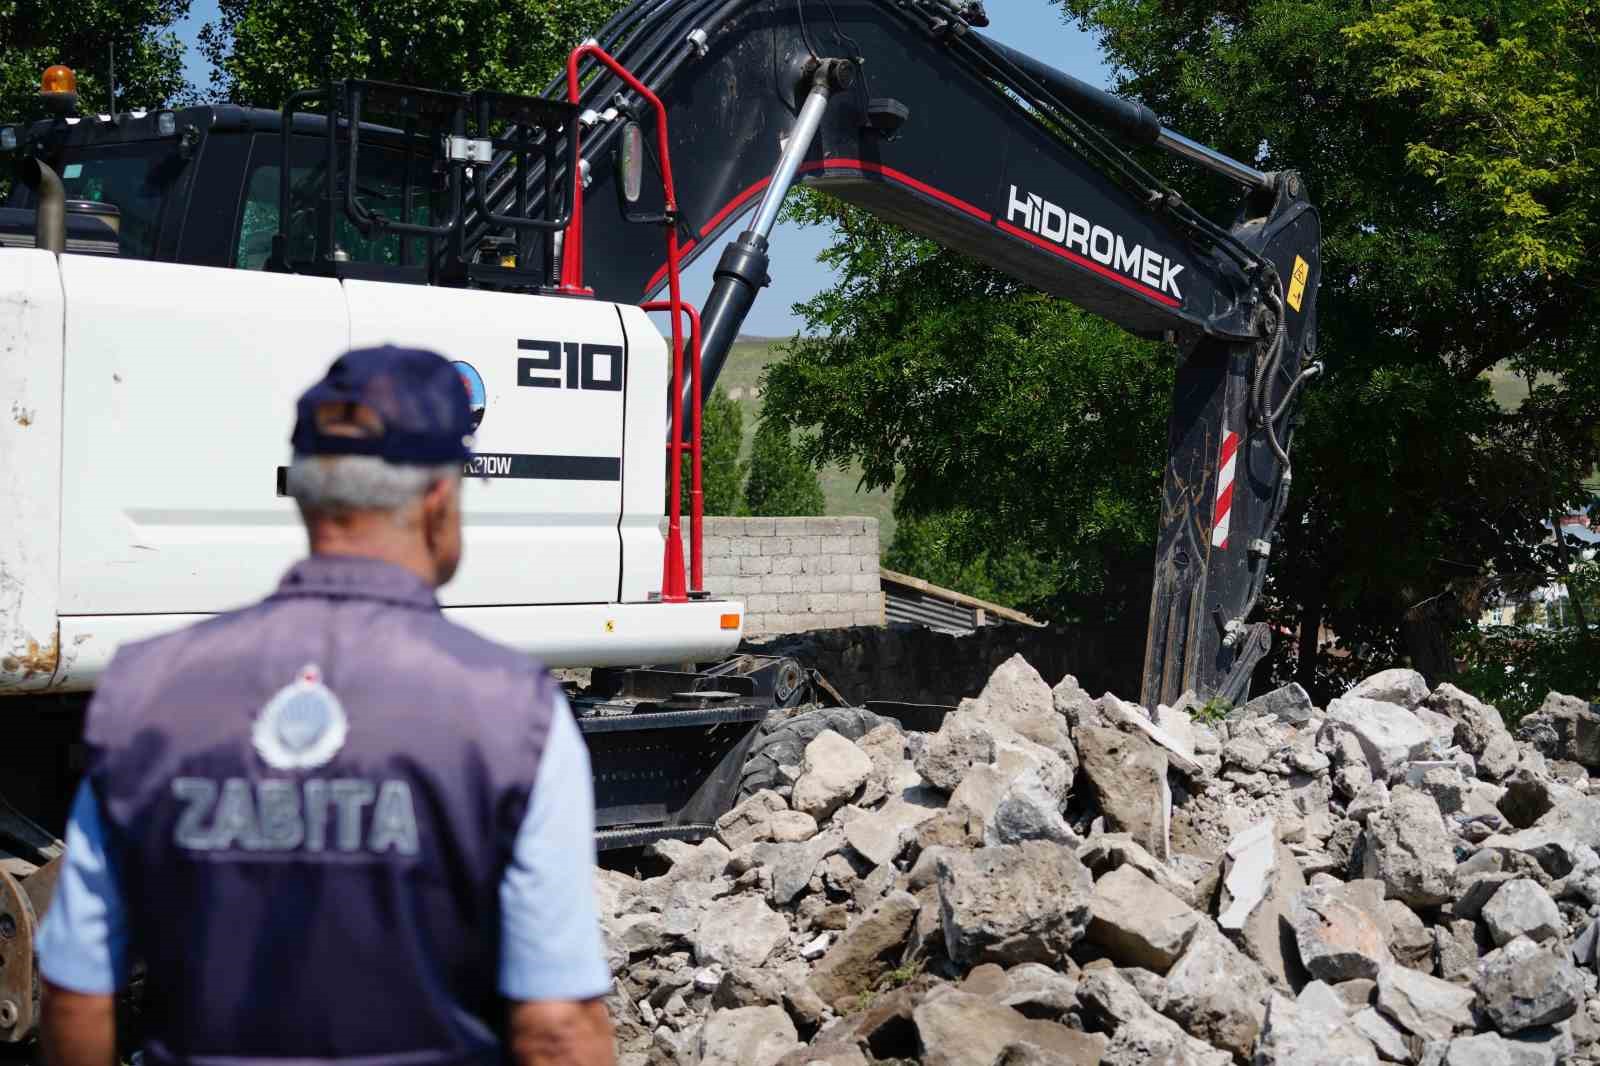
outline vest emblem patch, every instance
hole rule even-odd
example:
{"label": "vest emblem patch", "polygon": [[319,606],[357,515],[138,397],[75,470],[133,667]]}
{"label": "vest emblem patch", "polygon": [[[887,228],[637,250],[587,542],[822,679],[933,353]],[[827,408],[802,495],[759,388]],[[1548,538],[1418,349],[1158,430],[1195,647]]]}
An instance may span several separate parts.
{"label": "vest emblem patch", "polygon": [[338,697],[322,682],[319,666],[308,664],[296,679],[277,692],[262,708],[252,729],[252,745],[269,767],[281,770],[311,769],[325,765],[342,749],[348,734],[348,719]]}

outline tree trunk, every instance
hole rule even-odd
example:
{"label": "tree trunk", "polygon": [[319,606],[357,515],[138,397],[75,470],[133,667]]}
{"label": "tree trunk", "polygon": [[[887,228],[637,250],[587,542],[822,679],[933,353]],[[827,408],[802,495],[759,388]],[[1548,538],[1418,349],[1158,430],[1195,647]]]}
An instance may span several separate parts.
{"label": "tree trunk", "polygon": [[1317,672],[1320,665],[1320,648],[1319,641],[1325,610],[1324,598],[1319,592],[1314,601],[1303,605],[1300,614],[1295,681],[1316,699],[1316,684]]}
{"label": "tree trunk", "polygon": [[1451,649],[1451,635],[1459,621],[1460,607],[1453,591],[1446,591],[1407,610],[1402,623],[1402,634],[1414,668],[1423,674],[1431,688],[1455,676],[1460,670]]}

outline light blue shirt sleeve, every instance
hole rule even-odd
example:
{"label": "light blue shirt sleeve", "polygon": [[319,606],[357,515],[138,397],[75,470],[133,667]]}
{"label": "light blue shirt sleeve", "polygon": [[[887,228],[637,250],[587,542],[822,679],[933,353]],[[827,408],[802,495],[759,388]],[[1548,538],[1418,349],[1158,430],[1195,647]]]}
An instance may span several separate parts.
{"label": "light blue shirt sleeve", "polygon": [[38,951],[42,976],[53,985],[78,993],[110,995],[123,987],[128,977],[128,922],[100,803],[87,781],[78,788],[65,832],[66,851],[54,894],[39,934]]}
{"label": "light blue shirt sleeve", "polygon": [[557,705],[528,806],[500,890],[502,918],[499,990],[505,998],[520,1001],[583,1000],[607,995],[613,985],[602,942],[595,888],[595,814],[589,755],[574,718],[563,696]]}

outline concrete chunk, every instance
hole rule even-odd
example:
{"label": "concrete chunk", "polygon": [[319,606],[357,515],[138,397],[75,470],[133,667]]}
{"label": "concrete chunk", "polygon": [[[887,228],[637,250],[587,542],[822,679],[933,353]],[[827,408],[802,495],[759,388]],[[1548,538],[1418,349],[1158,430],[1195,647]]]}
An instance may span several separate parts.
{"label": "concrete chunk", "polygon": [[1087,936],[1090,941],[1104,948],[1108,956],[1121,965],[1141,967],[1159,973],[1165,973],[1184,951],[1190,939],[1204,920],[1199,913],[1130,866],[1121,866],[1101,878],[1095,887]]}

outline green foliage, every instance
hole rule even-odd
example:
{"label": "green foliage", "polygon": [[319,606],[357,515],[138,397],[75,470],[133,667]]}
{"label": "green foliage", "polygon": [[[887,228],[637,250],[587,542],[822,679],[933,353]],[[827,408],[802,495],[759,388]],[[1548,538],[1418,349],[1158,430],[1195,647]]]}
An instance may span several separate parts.
{"label": "green foliage", "polygon": [[183,49],[173,29],[189,12],[190,0],[73,0],[64,4],[39,0],[0,0],[0,121],[34,120],[46,116],[36,97],[43,69],[59,62],[75,69],[83,112],[103,112],[108,106],[107,80],[111,47],[115,46],[119,108],[156,107],[180,101],[186,93],[182,69]]}
{"label": "green foliage", "polygon": [[923,517],[897,516],[895,533],[884,555],[884,566],[981,599],[1025,611],[1046,603],[1060,582],[1057,575],[1044,558],[1024,545],[1010,544],[980,548],[974,553],[961,553],[951,545],[980,543],[981,531],[966,528],[981,519],[971,511],[958,507]]}
{"label": "green foliage", "polygon": [[229,101],[276,107],[289,92],[341,77],[375,78],[445,90],[470,90],[483,86],[509,92],[540,93],[560,68],[569,50],[622,5],[620,0],[413,0],[401,3],[371,4],[356,0],[220,0],[220,19],[201,30],[203,54],[216,66],[213,88]]}
{"label": "green foliage", "polygon": [[[702,478],[704,510],[705,515],[738,515],[746,513],[743,489],[746,467],[740,458],[743,430],[743,414],[738,402],[731,400],[718,386],[707,399],[702,411]],[[686,448],[682,470],[682,507],[685,517],[690,513],[691,471],[690,459]]]}
{"label": "green foliage", "polygon": [[[1290,632],[1334,631],[1349,657],[1278,656],[1271,669],[1325,696],[1344,670],[1362,672],[1407,661],[1435,677],[1454,672],[1451,644],[1474,623],[1480,599],[1508,582],[1545,581],[1556,568],[1540,522],[1583,494],[1581,484],[1600,456],[1600,291],[1586,274],[1600,244],[1600,124],[1592,119],[1600,86],[1595,11],[1576,0],[1531,0],[1494,5],[1452,0],[1248,0],[1222,8],[1189,0],[1064,0],[1064,10],[1098,35],[1118,73],[1118,90],[1151,106],[1168,125],[1268,170],[1299,169],[1319,209],[1324,233],[1320,353],[1331,373],[1311,391],[1296,442],[1295,493],[1274,557],[1268,612]],[[1502,360],[1541,383],[1513,413],[1493,405],[1479,376]],[[1173,160],[1151,159],[1220,218],[1232,193]]]}
{"label": "green foliage", "polygon": [[1231,702],[1221,697],[1212,697],[1192,712],[1193,721],[1209,724],[1225,720],[1234,708]]}
{"label": "green foliage", "polygon": [[1417,103],[1429,127],[1423,136],[1406,144],[1407,163],[1451,195],[1453,209],[1474,219],[1484,274],[1490,276],[1527,271],[1542,275],[1575,275],[1587,262],[1581,251],[1592,246],[1600,220],[1594,193],[1600,184],[1600,160],[1594,130],[1600,114],[1596,93],[1596,13],[1589,0],[1544,0],[1488,6],[1433,0],[1406,0],[1381,8],[1344,31],[1354,45],[1372,49],[1379,58],[1372,71],[1379,97]]}
{"label": "green foliage", "polygon": [[[1461,685],[1496,706],[1511,724],[1537,709],[1550,690],[1594,701],[1600,701],[1600,655],[1596,655],[1593,634],[1587,634],[1576,625],[1575,613],[1570,606],[1562,613],[1539,624],[1523,624],[1523,612],[1519,606],[1518,624],[1470,630],[1463,638],[1458,649],[1466,665]],[[1595,607],[1600,605],[1600,563],[1591,562],[1575,568],[1566,584],[1570,596],[1584,605],[1591,628],[1596,620]],[[1564,616],[1566,625],[1556,621]]]}
{"label": "green foliage", "polygon": [[1050,601],[1054,618],[1144,620],[1172,365],[1169,355],[1066,303],[1046,299],[987,269],[824,196],[799,197],[790,213],[805,223],[831,226],[836,237],[822,258],[840,272],[839,285],[800,306],[812,335],[799,337],[766,377],[766,411],[802,430],[801,445],[814,465],[861,463],[865,485],[883,489],[899,483],[896,518],[911,524],[886,565],[1010,605]]}
{"label": "green foliage", "polygon": [[824,494],[816,469],[810,465],[792,441],[789,427],[780,420],[763,418],[755,434],[745,493],[748,513],[757,516],[821,516],[825,510]]}

